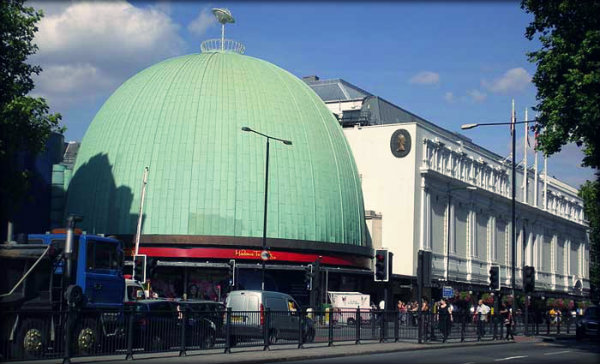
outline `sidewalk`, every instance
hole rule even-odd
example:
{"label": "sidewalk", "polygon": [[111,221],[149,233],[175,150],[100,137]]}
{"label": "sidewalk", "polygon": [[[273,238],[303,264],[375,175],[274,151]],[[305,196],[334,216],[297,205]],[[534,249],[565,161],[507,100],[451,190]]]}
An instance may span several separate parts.
{"label": "sidewalk", "polygon": [[[134,355],[133,361],[124,360],[124,355],[114,356],[73,358],[71,363],[95,363],[128,364],[143,361],[151,364],[170,363],[184,364],[199,363],[222,364],[237,363],[241,364],[258,363],[266,363],[283,361],[304,360],[382,353],[421,350],[487,345],[501,345],[514,344],[515,341],[498,341],[466,342],[462,343],[458,342],[417,344],[417,343],[404,342],[392,343],[394,342],[381,343],[374,341],[365,341],[358,345],[351,342],[340,342],[329,348],[326,343],[309,344],[303,349],[297,349],[297,345],[273,345],[270,351],[263,351],[261,347],[234,347],[231,354],[224,354],[222,349],[189,351],[185,357],[179,357],[177,352]],[[61,360],[43,360],[30,363],[61,363]]]}

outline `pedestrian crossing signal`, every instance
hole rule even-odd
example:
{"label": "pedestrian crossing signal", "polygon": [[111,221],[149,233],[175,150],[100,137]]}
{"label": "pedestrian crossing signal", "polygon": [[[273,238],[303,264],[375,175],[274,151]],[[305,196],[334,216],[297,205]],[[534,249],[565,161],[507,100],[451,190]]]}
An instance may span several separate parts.
{"label": "pedestrian crossing signal", "polygon": [[489,271],[489,278],[490,282],[489,285],[491,290],[495,291],[499,291],[500,289],[500,273],[499,266],[491,266],[490,270]]}
{"label": "pedestrian crossing signal", "polygon": [[389,251],[385,249],[377,249],[375,255],[374,279],[374,281],[385,282],[389,281]]}
{"label": "pedestrian crossing signal", "polygon": [[134,262],[133,279],[143,283],[146,282],[146,255],[135,255],[134,258]]}
{"label": "pedestrian crossing signal", "polygon": [[525,292],[533,292],[535,289],[535,268],[532,266],[524,266],[523,288]]}

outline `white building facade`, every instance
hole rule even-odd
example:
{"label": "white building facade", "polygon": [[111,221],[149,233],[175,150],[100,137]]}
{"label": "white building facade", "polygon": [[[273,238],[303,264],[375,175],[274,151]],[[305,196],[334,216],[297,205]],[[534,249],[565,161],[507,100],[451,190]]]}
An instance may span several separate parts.
{"label": "white building facade", "polygon": [[[416,275],[418,250],[432,251],[432,275],[437,282],[487,287],[489,283],[489,270],[492,265],[500,266],[501,286],[511,288],[512,257],[511,236],[511,164],[505,158],[471,142],[469,138],[442,128],[342,80],[320,80],[315,77],[305,80],[324,100],[340,121],[353,152],[361,178],[367,218],[374,248],[384,247],[393,252],[393,274],[412,278]],[[535,266],[537,292],[584,295],[589,291],[589,241],[583,211],[583,202],[577,195],[578,190],[529,167],[526,185],[524,168],[518,165],[516,185],[516,289],[522,288],[523,265]],[[498,130],[500,137],[510,138],[509,130]],[[336,87],[342,91],[336,94]]]}

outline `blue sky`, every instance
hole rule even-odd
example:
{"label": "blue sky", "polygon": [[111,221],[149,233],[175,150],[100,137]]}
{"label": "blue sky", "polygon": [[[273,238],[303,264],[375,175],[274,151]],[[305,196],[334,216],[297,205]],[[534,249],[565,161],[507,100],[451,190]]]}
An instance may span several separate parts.
{"label": "blue sky", "polygon": [[[459,131],[462,123],[509,121],[511,101],[514,97],[519,120],[523,118],[525,108],[535,105],[535,88],[529,80],[536,68],[527,61],[525,54],[539,45],[524,38],[524,30],[532,17],[520,9],[520,2],[348,2],[281,2],[135,2],[113,1],[99,2],[31,2],[46,12],[36,39],[41,49],[31,61],[42,65],[46,71],[38,78],[34,94],[46,97],[54,110],[63,114],[69,140],[81,140],[87,127],[103,103],[121,83],[144,68],[169,57],[197,52],[203,39],[220,37],[220,28],[210,13],[211,7],[228,7],[236,18],[236,23],[227,27],[226,37],[244,42],[248,55],[269,61],[300,77],[315,74],[322,78],[341,78],[452,131]],[[549,159],[549,173],[576,187],[593,176],[592,170],[578,167],[583,154],[571,144]],[[488,127],[461,132],[479,144],[499,154],[508,156],[510,147],[508,127]],[[522,141],[524,129],[518,128],[518,138]],[[518,148],[518,159],[522,159],[522,144]]]}

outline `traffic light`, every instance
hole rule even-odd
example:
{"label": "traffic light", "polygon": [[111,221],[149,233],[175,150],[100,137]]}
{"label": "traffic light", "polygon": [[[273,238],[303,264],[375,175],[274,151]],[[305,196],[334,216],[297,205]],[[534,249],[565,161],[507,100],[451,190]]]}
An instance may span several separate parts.
{"label": "traffic light", "polygon": [[306,287],[307,290],[310,291],[313,289],[313,279],[314,275],[313,268],[313,264],[311,263],[305,267],[305,276],[304,280]]}
{"label": "traffic light", "polygon": [[377,249],[375,255],[374,279],[376,281],[385,282],[389,281],[389,251],[384,249]]}
{"label": "traffic light", "polygon": [[143,283],[146,281],[146,255],[135,255],[134,258],[134,262],[133,279]]}
{"label": "traffic light", "polygon": [[432,265],[432,253],[429,251],[420,250],[418,253],[418,265],[417,270],[418,268],[417,274],[418,282],[424,287],[431,287]]}
{"label": "traffic light", "polygon": [[491,290],[495,291],[499,291],[500,289],[500,273],[499,266],[491,266],[489,272],[489,279],[490,281],[489,286]]}
{"label": "traffic light", "polygon": [[525,292],[533,292],[535,289],[535,268],[532,266],[524,266],[523,288]]}
{"label": "traffic light", "polygon": [[231,287],[235,287],[236,283],[236,262],[234,259],[230,259],[228,263],[229,267],[229,284]]}

